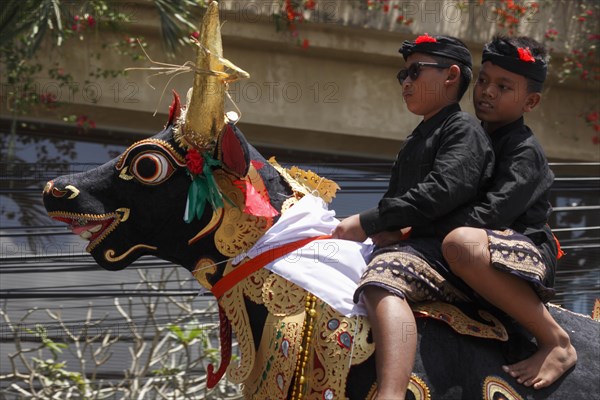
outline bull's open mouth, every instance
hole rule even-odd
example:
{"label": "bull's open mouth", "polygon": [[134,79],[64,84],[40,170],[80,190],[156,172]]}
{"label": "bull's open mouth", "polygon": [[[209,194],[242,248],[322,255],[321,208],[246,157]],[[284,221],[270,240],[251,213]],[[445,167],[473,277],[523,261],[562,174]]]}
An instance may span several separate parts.
{"label": "bull's open mouth", "polygon": [[66,212],[48,212],[49,216],[58,221],[65,223],[69,225],[73,233],[79,236],[83,239],[90,241],[85,251],[90,252],[108,236],[111,232],[115,230],[119,223],[126,221],[129,217],[129,208],[118,208],[114,213],[98,214],[89,214]]}

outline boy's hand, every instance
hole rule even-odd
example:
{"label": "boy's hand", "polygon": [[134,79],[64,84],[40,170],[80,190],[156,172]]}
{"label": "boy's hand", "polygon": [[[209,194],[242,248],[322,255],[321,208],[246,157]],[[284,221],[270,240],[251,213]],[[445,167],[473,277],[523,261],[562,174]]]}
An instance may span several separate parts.
{"label": "boy's hand", "polygon": [[402,240],[406,239],[411,228],[404,228],[396,231],[385,231],[379,232],[371,236],[373,243],[378,247],[386,247],[398,243]]}
{"label": "boy's hand", "polygon": [[356,214],[351,216],[344,219],[332,232],[332,238],[337,239],[341,239],[362,242],[368,238],[362,227],[360,223],[359,215]]}

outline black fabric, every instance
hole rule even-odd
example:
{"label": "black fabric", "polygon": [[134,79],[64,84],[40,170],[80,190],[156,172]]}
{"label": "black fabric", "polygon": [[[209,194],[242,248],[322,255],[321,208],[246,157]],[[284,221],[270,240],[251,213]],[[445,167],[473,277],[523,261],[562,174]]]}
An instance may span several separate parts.
{"label": "black fabric", "polygon": [[492,184],[480,200],[460,208],[436,222],[435,229],[437,234],[442,237],[458,226],[470,226],[479,228],[502,229],[511,228],[517,232],[532,235],[543,230],[551,211],[549,200],[549,191],[553,183],[554,175],[548,165],[543,149],[531,131],[525,124],[522,117],[512,123],[498,129],[490,135],[496,159]]}
{"label": "black fabric", "polygon": [[472,58],[470,53],[463,43],[453,38],[439,35],[431,36],[427,35],[419,36],[415,41],[404,41],[399,51],[405,60],[413,53],[420,53],[449,58],[460,62],[472,69]]}
{"label": "black fabric", "polygon": [[542,148],[530,129],[524,123],[524,119],[520,118],[512,123],[498,129],[490,135],[496,159],[492,184],[479,200],[458,209],[438,220],[432,226],[415,228],[418,234],[444,237],[452,230],[461,226],[502,230],[509,228],[529,238],[537,247],[548,269],[544,285],[553,288],[557,261],[558,248],[551,230],[546,224],[552,209],[549,199],[550,189],[554,180],[554,174],[550,169]]}
{"label": "black fabric", "polygon": [[488,43],[484,46],[482,58],[482,63],[489,61],[496,65],[509,71],[526,77],[540,83],[545,81],[547,74],[547,63],[539,58],[532,62],[525,61],[521,57],[520,52],[527,51],[530,49],[520,49],[505,40],[497,42]]}
{"label": "black fabric", "polygon": [[395,230],[409,226],[415,228],[431,226],[433,222],[459,207],[466,204],[483,195],[484,191],[493,171],[494,157],[489,138],[477,120],[470,115],[461,111],[458,104],[453,104],[446,107],[430,119],[421,123],[406,140],[395,161],[388,190],[377,206],[360,214],[361,226],[369,236],[378,232]]}

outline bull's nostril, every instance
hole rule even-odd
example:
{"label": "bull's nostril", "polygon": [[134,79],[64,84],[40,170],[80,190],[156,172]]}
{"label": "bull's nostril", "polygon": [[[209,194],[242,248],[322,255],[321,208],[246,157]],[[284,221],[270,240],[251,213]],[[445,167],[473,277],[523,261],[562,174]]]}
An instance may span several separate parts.
{"label": "bull's nostril", "polygon": [[69,192],[65,190],[61,190],[53,186],[51,192],[53,197],[60,198],[64,197],[64,196]]}

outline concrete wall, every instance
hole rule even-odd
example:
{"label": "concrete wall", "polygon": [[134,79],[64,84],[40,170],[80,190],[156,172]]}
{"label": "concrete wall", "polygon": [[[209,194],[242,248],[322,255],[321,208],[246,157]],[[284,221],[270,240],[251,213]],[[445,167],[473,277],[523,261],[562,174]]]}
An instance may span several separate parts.
{"label": "concrete wall", "polygon": [[[232,85],[229,92],[242,114],[240,127],[254,144],[336,154],[388,159],[394,158],[401,142],[419,122],[419,117],[408,112],[404,106],[395,76],[403,61],[397,51],[402,41],[424,32],[449,34],[462,38],[473,51],[475,64],[479,62],[482,44],[499,29],[489,1],[480,7],[477,2],[465,2],[467,8],[458,8],[455,1],[427,1],[399,2],[400,8],[389,15],[359,8],[365,2],[320,0],[316,10],[306,16],[312,22],[299,25],[300,36],[311,41],[308,49],[300,48],[289,33],[277,33],[271,11],[278,1],[261,1],[245,2],[231,0],[222,2],[224,56],[251,74],[251,78]],[[117,131],[128,131],[146,135],[159,130],[165,122],[172,88],[184,95],[191,82],[191,74],[180,75],[167,84],[167,76],[150,78],[155,90],[146,84],[152,71],[132,71],[124,78],[84,82],[96,64],[115,69],[136,66],[153,66],[149,61],[135,62],[114,52],[105,53],[99,60],[88,57],[94,49],[116,37],[93,36],[55,49],[49,43],[40,57],[47,63],[58,62],[76,77],[80,90],[71,93],[65,88],[59,93],[63,106],[55,110],[36,109],[28,118],[49,119],[69,113],[87,114],[97,122],[99,128]],[[526,118],[551,159],[600,161],[600,147],[592,143],[593,131],[579,116],[594,103],[598,105],[597,84],[585,85],[577,81],[559,84],[556,75],[560,54],[555,53],[542,105]],[[134,19],[127,33],[142,35],[149,44],[147,51],[155,61],[181,64],[195,58],[193,46],[182,48],[173,60],[167,57],[161,46],[158,17],[155,10],[144,1],[128,3]],[[540,38],[551,25],[566,32],[576,32],[569,16],[576,12],[575,2],[556,2],[543,5],[543,13],[532,14],[521,32]],[[415,20],[410,27],[392,23],[399,11]],[[470,91],[461,102],[465,110],[472,111]],[[52,87],[52,81],[39,77],[39,88]],[[557,50],[565,51],[561,43],[554,43]],[[159,101],[162,89],[166,89],[164,97]],[[235,109],[230,101],[226,107]],[[157,118],[150,117],[157,110]]]}

